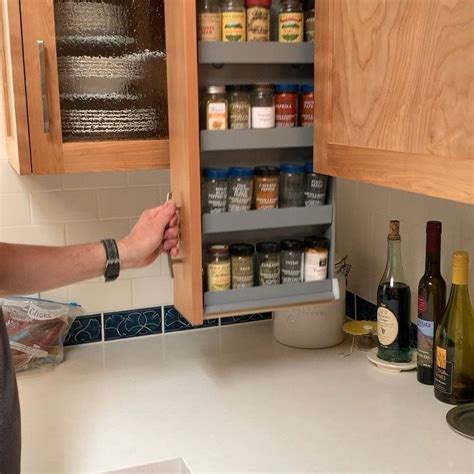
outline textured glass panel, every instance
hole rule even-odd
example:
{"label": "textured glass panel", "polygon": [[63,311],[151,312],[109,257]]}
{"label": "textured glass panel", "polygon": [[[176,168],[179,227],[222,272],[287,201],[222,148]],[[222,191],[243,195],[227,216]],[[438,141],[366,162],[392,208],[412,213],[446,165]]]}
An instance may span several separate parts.
{"label": "textured glass panel", "polygon": [[55,14],[63,137],[64,141],[95,140],[145,139],[167,138],[167,117],[164,10],[164,0],[55,0]]}

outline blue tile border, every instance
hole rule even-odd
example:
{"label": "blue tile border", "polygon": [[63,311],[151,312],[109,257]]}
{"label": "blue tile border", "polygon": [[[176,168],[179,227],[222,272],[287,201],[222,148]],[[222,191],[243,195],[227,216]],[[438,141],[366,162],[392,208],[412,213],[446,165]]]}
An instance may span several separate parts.
{"label": "blue tile border", "polygon": [[162,307],[149,308],[109,313],[104,313],[104,319],[105,341],[111,340],[134,337],[156,334],[162,333]]}
{"label": "blue tile border", "polygon": [[221,326],[236,324],[251,322],[268,320],[272,320],[272,315],[271,311],[266,313],[259,313],[241,316],[237,316],[225,317],[221,318]]}
{"label": "blue tile border", "polygon": [[205,320],[202,326],[194,326],[173,306],[164,306],[164,332],[166,333],[189,330],[200,328],[216,327],[220,324],[218,318]]}
{"label": "blue tile border", "polygon": [[101,315],[80,316],[75,319],[66,337],[64,344],[66,346],[70,346],[89,343],[98,342],[102,341],[102,324]]}
{"label": "blue tile border", "polygon": [[372,321],[377,319],[377,306],[374,304],[357,295],[356,296],[356,319],[359,320],[372,320]]}

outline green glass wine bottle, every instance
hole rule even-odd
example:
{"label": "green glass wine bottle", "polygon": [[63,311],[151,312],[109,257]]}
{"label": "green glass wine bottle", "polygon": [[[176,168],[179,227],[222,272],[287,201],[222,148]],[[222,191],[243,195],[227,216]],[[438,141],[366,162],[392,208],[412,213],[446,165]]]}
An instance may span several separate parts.
{"label": "green glass wine bottle", "polygon": [[435,397],[446,403],[455,404],[474,402],[474,315],[469,296],[468,279],[469,253],[462,251],[456,251],[453,255],[452,286],[448,304],[436,333],[436,348],[434,382]]}

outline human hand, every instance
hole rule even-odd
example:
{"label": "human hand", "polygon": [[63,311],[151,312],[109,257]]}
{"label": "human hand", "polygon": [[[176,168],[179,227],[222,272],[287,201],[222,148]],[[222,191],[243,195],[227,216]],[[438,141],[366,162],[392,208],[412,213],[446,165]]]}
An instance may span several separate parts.
{"label": "human hand", "polygon": [[175,257],[179,254],[178,241],[179,237],[178,220],[176,209],[176,204],[172,201],[168,201],[164,205],[144,211],[130,233],[118,242],[119,252],[121,259],[123,269],[143,267],[152,264],[162,252],[168,252]]}

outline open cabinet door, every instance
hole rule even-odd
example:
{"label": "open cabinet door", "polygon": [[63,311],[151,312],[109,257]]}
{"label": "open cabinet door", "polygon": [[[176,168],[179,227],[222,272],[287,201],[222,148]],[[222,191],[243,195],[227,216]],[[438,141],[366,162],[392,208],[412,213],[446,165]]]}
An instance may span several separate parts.
{"label": "open cabinet door", "polygon": [[193,324],[198,325],[203,323],[202,253],[201,232],[200,168],[199,161],[199,124],[196,20],[196,2],[187,0],[165,0],[168,94],[171,185],[174,200],[180,208],[180,258],[174,264],[174,306]]}
{"label": "open cabinet door", "polygon": [[0,0],[0,153],[6,155],[18,173],[24,175],[31,174],[31,165],[28,132],[27,112],[22,42],[21,35],[21,25],[20,6],[18,0]]}

